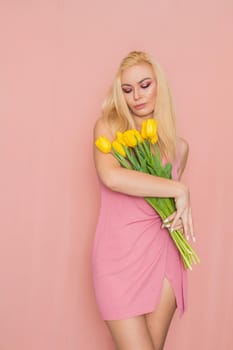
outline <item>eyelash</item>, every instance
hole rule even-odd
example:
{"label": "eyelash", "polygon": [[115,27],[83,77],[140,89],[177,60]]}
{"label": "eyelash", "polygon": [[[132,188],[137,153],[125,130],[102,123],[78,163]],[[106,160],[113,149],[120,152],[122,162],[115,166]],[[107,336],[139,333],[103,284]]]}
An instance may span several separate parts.
{"label": "eyelash", "polygon": [[150,86],[152,84],[150,83],[145,84],[147,85],[141,86],[141,87],[145,89],[146,88]]}
{"label": "eyelash", "polygon": [[[141,88],[145,89],[149,87],[151,84],[152,83],[148,83],[145,85],[141,85]],[[123,88],[123,92],[125,93],[129,93],[133,90],[132,89],[128,90],[124,90]]]}

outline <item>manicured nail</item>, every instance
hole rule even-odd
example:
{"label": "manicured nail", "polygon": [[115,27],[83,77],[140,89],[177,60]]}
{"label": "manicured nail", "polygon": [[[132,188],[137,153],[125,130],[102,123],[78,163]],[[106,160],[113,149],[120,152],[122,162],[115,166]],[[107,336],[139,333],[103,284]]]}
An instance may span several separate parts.
{"label": "manicured nail", "polygon": [[167,218],[162,221],[165,223],[167,223],[169,220]]}
{"label": "manicured nail", "polygon": [[171,234],[174,230],[174,228],[171,228],[170,230]]}
{"label": "manicured nail", "polygon": [[171,224],[167,224],[163,226],[167,227],[165,228],[170,228]]}

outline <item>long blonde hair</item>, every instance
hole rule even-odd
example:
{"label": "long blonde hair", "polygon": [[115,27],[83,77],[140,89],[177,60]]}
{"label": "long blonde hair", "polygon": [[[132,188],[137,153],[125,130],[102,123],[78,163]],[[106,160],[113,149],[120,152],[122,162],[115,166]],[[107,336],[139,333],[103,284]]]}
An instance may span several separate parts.
{"label": "long blonde hair", "polygon": [[158,63],[153,60],[150,55],[145,52],[139,51],[131,51],[122,61],[118,69],[112,84],[104,101],[102,107],[102,114],[113,135],[115,135],[116,131],[124,131],[131,128],[135,128],[135,123],[124,97],[121,86],[121,73],[126,69],[140,63],[147,63],[151,65],[154,74],[157,81],[157,92],[155,109],[152,117],[157,120],[158,124],[157,133],[158,131],[158,145],[161,153],[170,161],[174,160],[177,155],[177,133],[174,108],[170,91],[167,80],[162,69],[161,68]]}

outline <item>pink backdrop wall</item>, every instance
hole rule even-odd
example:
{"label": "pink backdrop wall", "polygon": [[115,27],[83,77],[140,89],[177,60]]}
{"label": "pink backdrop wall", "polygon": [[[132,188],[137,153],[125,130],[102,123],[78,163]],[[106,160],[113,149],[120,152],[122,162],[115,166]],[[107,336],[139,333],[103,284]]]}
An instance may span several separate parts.
{"label": "pink backdrop wall", "polygon": [[141,49],[149,51],[165,69],[173,92],[180,132],[190,143],[190,157],[184,180],[190,186],[195,228],[198,239],[196,246],[203,262],[189,274],[189,310],[182,319],[175,317],[168,337],[166,350],[199,349],[230,349],[232,345],[233,245],[231,221],[232,167],[231,163],[233,115],[232,63],[233,59],[233,3],[229,0],[216,1],[149,0],[89,1],[61,0],[13,1],[0,1],[0,28],[1,44],[0,67],[1,114],[0,143],[1,162],[0,201],[1,224],[0,231],[0,350],[40,350],[113,349],[113,343],[106,327],[100,317],[95,301],[92,287],[90,255],[99,202],[99,195],[92,157],[92,130],[94,122],[100,113],[101,104],[119,61],[131,49]]}

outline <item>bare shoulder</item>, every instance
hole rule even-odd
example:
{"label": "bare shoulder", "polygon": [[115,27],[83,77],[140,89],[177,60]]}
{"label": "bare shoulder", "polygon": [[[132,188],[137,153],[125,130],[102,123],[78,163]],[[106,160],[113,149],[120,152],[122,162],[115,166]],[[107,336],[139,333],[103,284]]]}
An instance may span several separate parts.
{"label": "bare shoulder", "polygon": [[104,136],[111,142],[113,141],[113,137],[109,127],[105,121],[102,117],[101,117],[96,120],[94,127],[93,134],[93,153],[95,166],[98,174],[103,183],[108,187],[111,187],[112,171],[120,167],[120,165],[116,158],[110,153],[112,152],[106,153],[101,152],[97,147],[96,148],[95,142],[99,137]]}
{"label": "bare shoulder", "polygon": [[99,117],[96,121],[94,127],[93,133],[94,139],[95,141],[98,137],[102,136],[106,136],[108,139],[112,140],[112,138],[113,138],[110,130],[106,122],[103,118],[104,117]]}

